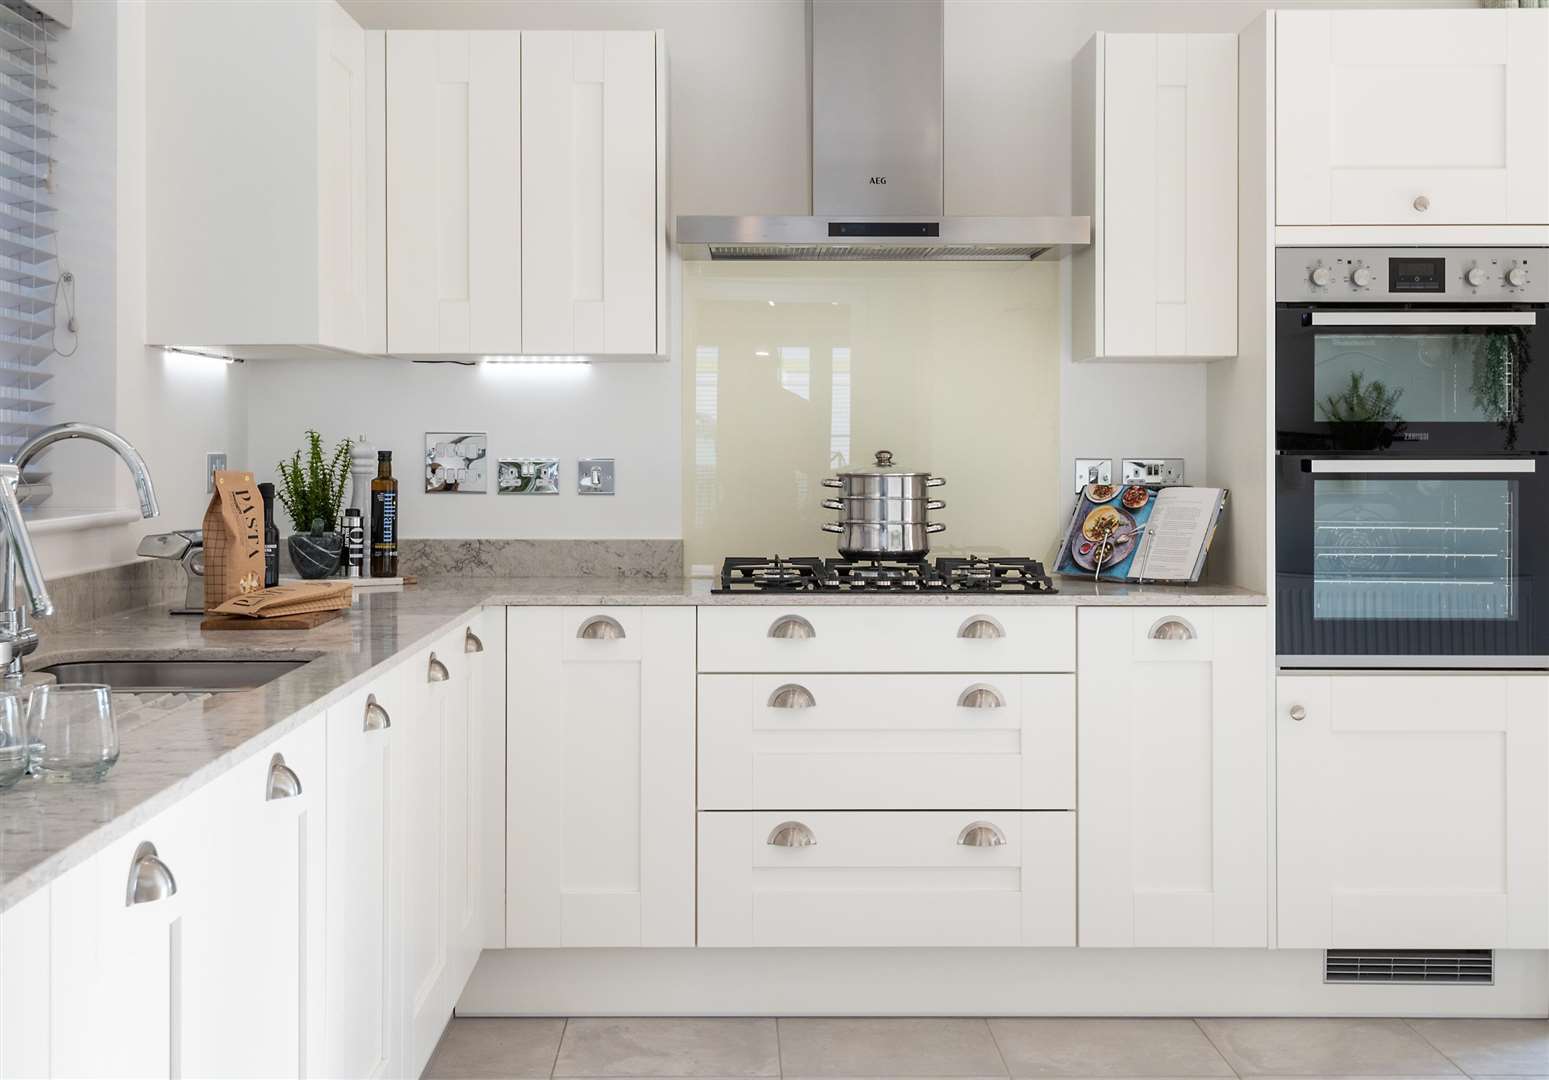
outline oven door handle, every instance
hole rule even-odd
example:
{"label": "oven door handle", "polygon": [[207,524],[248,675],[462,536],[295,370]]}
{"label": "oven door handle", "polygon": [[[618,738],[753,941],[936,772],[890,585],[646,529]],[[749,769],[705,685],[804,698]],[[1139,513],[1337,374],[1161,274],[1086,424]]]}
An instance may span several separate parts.
{"label": "oven door handle", "polygon": [[1478,459],[1396,459],[1391,458],[1333,459],[1312,458],[1303,460],[1305,472],[1328,474],[1457,474],[1464,473],[1487,474],[1529,474],[1536,472],[1536,458],[1514,458],[1498,460]]}
{"label": "oven door handle", "polygon": [[1432,311],[1398,310],[1317,310],[1310,313],[1312,326],[1536,326],[1537,313],[1533,311],[1438,310]]}

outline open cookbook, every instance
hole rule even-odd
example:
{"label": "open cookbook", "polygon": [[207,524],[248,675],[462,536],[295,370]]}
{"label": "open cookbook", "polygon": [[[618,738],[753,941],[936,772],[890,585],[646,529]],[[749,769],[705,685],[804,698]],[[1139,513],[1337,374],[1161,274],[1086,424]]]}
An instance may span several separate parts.
{"label": "open cookbook", "polygon": [[1109,580],[1189,583],[1198,581],[1228,494],[1226,489],[1201,487],[1089,484],[1081,492],[1055,562],[1055,573]]}

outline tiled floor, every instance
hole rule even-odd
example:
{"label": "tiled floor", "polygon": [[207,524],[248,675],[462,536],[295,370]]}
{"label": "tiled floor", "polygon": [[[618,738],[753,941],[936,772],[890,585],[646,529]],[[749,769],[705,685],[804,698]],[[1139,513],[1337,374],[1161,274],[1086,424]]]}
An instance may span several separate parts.
{"label": "tiled floor", "polygon": [[1240,1077],[1507,1077],[1549,1080],[1549,1020],[1245,1019],[850,1019],[456,1019],[449,1026],[424,1075],[435,1080],[548,1077],[660,1078],[837,1077],[1231,1078]]}

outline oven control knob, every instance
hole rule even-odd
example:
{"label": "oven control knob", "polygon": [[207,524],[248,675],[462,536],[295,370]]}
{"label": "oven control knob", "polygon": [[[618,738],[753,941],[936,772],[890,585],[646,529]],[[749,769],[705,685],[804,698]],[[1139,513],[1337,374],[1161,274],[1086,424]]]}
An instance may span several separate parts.
{"label": "oven control knob", "polygon": [[1507,271],[1506,279],[1509,284],[1514,287],[1522,287],[1528,283],[1528,272],[1526,267],[1518,265]]}
{"label": "oven control knob", "polygon": [[1351,280],[1353,285],[1358,288],[1366,288],[1370,287],[1374,279],[1374,275],[1370,268],[1361,266],[1354,269],[1351,276]]}
{"label": "oven control knob", "polygon": [[1331,269],[1325,266],[1317,266],[1310,271],[1310,280],[1313,285],[1319,287],[1326,287],[1332,283],[1333,279],[1333,273]]}
{"label": "oven control knob", "polygon": [[1466,283],[1471,286],[1478,287],[1486,283],[1488,279],[1485,271],[1482,267],[1474,266],[1468,269],[1464,276]]}

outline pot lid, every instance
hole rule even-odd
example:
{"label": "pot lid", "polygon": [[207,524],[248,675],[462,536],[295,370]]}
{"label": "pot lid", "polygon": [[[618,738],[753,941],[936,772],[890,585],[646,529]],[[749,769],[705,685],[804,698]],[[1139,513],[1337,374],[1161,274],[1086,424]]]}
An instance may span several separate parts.
{"label": "pot lid", "polygon": [[893,461],[893,453],[889,450],[877,450],[874,456],[876,461],[873,465],[838,471],[837,476],[868,475],[901,476],[928,476],[933,475],[926,471],[912,472],[896,468]]}

